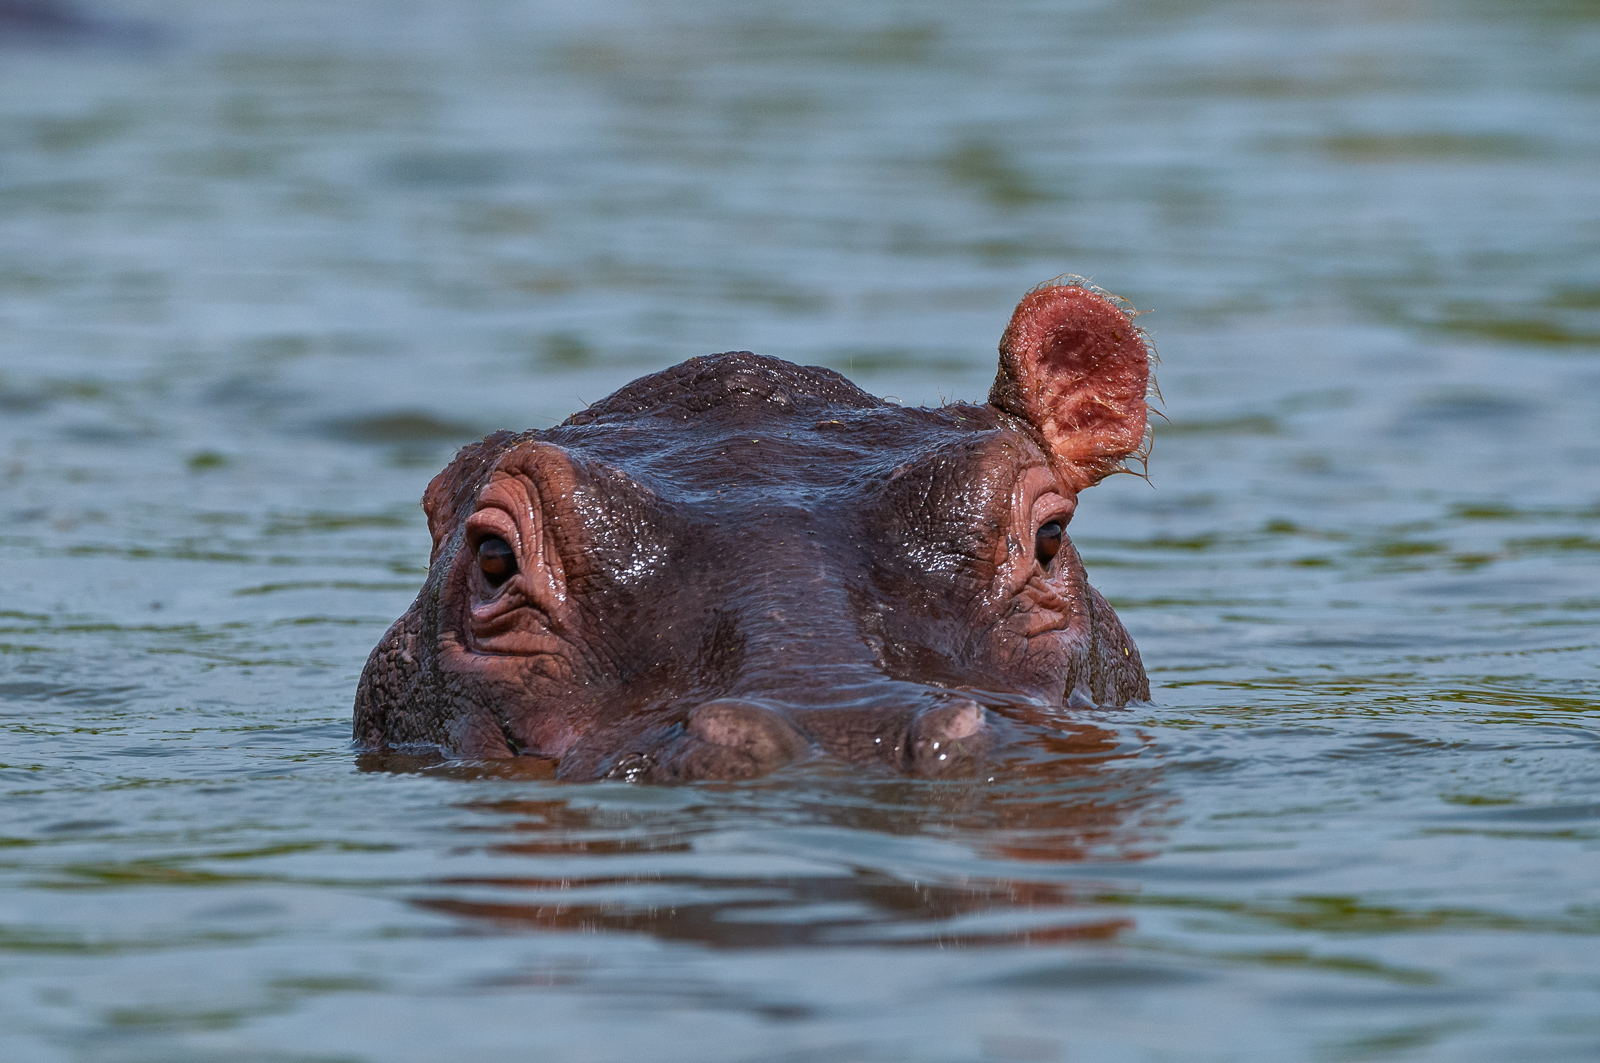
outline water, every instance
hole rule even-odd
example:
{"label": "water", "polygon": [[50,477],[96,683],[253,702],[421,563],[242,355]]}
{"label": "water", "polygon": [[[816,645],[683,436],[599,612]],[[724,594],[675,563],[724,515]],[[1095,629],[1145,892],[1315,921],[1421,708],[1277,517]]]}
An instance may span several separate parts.
{"label": "water", "polygon": [[[987,4],[402,4],[129,2],[97,12],[111,30],[48,37],[0,25],[0,810],[0,1057],[8,1061],[543,1061],[1556,1060],[1600,1057],[1600,76],[1600,8],[1588,0]],[[503,768],[364,757],[348,747],[349,701],[365,654],[421,583],[427,540],[416,499],[456,444],[489,428],[546,426],[637,375],[707,351],[745,348],[833,367],[908,404],[984,395],[999,331],[1021,291],[1064,270],[1085,274],[1148,310],[1166,399],[1148,483],[1122,476],[1086,494],[1072,533],[1150,664],[1155,706],[1085,714],[1060,732],[1055,768],[978,783],[914,783],[813,765],[740,786],[558,785]]]}

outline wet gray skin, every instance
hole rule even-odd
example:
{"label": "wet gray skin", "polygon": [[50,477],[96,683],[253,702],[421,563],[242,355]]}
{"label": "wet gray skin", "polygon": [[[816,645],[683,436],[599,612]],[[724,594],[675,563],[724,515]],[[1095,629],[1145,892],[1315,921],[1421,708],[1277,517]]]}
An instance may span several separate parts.
{"label": "wet gray skin", "polygon": [[473,759],[525,755],[556,759],[560,778],[661,781],[753,777],[812,754],[927,776],[969,772],[1004,738],[1005,705],[1070,709],[1148,699],[1149,687],[1137,650],[1107,602],[1088,585],[1080,558],[1065,533],[1081,491],[1113,471],[1145,442],[1149,358],[1143,337],[1113,300],[1077,284],[1050,283],[1024,298],[1002,340],[1000,369],[988,404],[908,409],[866,394],[835,372],[740,352],[697,358],[635,382],[549,431],[501,432],[465,448],[428,488],[424,501],[434,542],[429,577],[416,602],[372,652],[356,696],[355,738],[367,748],[430,748]]}

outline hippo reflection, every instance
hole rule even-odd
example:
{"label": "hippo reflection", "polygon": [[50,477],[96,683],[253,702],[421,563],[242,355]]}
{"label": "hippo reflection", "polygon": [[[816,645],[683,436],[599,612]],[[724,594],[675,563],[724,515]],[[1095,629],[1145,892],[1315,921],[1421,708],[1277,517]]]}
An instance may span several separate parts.
{"label": "hippo reflection", "polygon": [[417,600],[371,653],[355,699],[354,738],[367,748],[429,747],[469,759],[530,755],[557,760],[559,778],[661,780],[752,777],[813,754],[925,776],[969,771],[1003,736],[1005,703],[1076,709],[1149,697],[1139,653],[1107,602],[1089,584],[1066,531],[1081,491],[1117,469],[1145,443],[1150,351],[1128,315],[1110,298],[1079,283],[1050,282],[1023,298],[1001,340],[999,372],[987,404],[906,409],[866,394],[835,372],[741,352],[700,357],[636,381],[549,431],[498,432],[464,449],[428,487],[423,502],[433,540],[429,576]]}
{"label": "hippo reflection", "polygon": [[[804,780],[780,779],[682,804],[643,806],[568,800],[550,790],[477,791],[478,798],[454,805],[449,814],[487,857],[559,859],[560,869],[485,867],[481,874],[433,880],[409,904],[474,924],[526,931],[628,932],[725,949],[930,944],[949,948],[1107,940],[1134,926],[1102,878],[1062,879],[1059,869],[1066,862],[1125,863],[1155,855],[1173,798],[1161,783],[1164,767],[1149,738],[1132,728],[1062,720],[1037,706],[985,770],[1005,773],[994,785],[924,788],[902,779],[817,762]],[[424,771],[431,777],[471,780],[518,777],[549,765],[527,757],[440,763],[427,756],[369,752],[356,760],[361,771]],[[681,862],[711,821],[732,822],[762,840],[731,866]],[[815,838],[823,827],[834,855],[849,854],[832,868],[760,865],[758,852],[791,854],[792,831]],[[903,861],[924,837],[962,852],[963,874],[930,874],[924,858]],[[870,837],[872,856],[855,846]]]}

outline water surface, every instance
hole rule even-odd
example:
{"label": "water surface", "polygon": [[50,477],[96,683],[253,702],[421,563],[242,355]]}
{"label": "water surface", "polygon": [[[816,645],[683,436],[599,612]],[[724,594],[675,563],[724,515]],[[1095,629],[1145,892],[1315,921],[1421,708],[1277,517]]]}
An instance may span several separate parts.
{"label": "water surface", "polygon": [[[737,1061],[1574,1060],[1600,1057],[1600,181],[1600,9],[1586,0],[911,4],[192,2],[106,3],[93,30],[41,36],[0,20],[0,1045],[6,1061]],[[364,656],[420,585],[428,542],[416,499],[456,446],[491,428],[545,427],[639,374],[709,351],[747,349],[841,369],[869,390],[918,404],[985,394],[1000,328],[1024,289],[1070,270],[1132,299],[1162,353],[1163,412],[1148,482],[1121,476],[1086,495],[1071,532],[1150,664],[1155,704],[1063,720],[1052,767],[951,784],[910,782],[814,764],[736,786],[556,785],[528,771],[360,755],[348,745],[349,705]]]}

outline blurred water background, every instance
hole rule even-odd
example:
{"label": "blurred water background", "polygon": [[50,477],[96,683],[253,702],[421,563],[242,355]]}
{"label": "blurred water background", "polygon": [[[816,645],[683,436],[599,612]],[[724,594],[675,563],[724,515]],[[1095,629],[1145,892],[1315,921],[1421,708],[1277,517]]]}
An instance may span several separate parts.
{"label": "blurred water background", "polygon": [[[1593,0],[1069,0],[1055,3],[461,2],[129,0],[73,9],[9,0],[0,19],[0,1059],[52,1061],[983,1061],[1594,1060],[1600,1048],[1600,8]],[[1157,703],[1064,723],[1055,774],[993,783],[912,783],[812,766],[752,784],[671,788],[577,785],[359,758],[348,744],[349,706],[364,655],[416,592],[427,556],[419,493],[457,445],[491,428],[544,427],[638,375],[711,350],[747,349],[841,369],[868,390],[917,404],[986,394],[999,331],[1025,288],[1070,270],[1132,299],[1165,359],[1151,483],[1121,476],[1087,494],[1071,532],[1149,662]]]}

